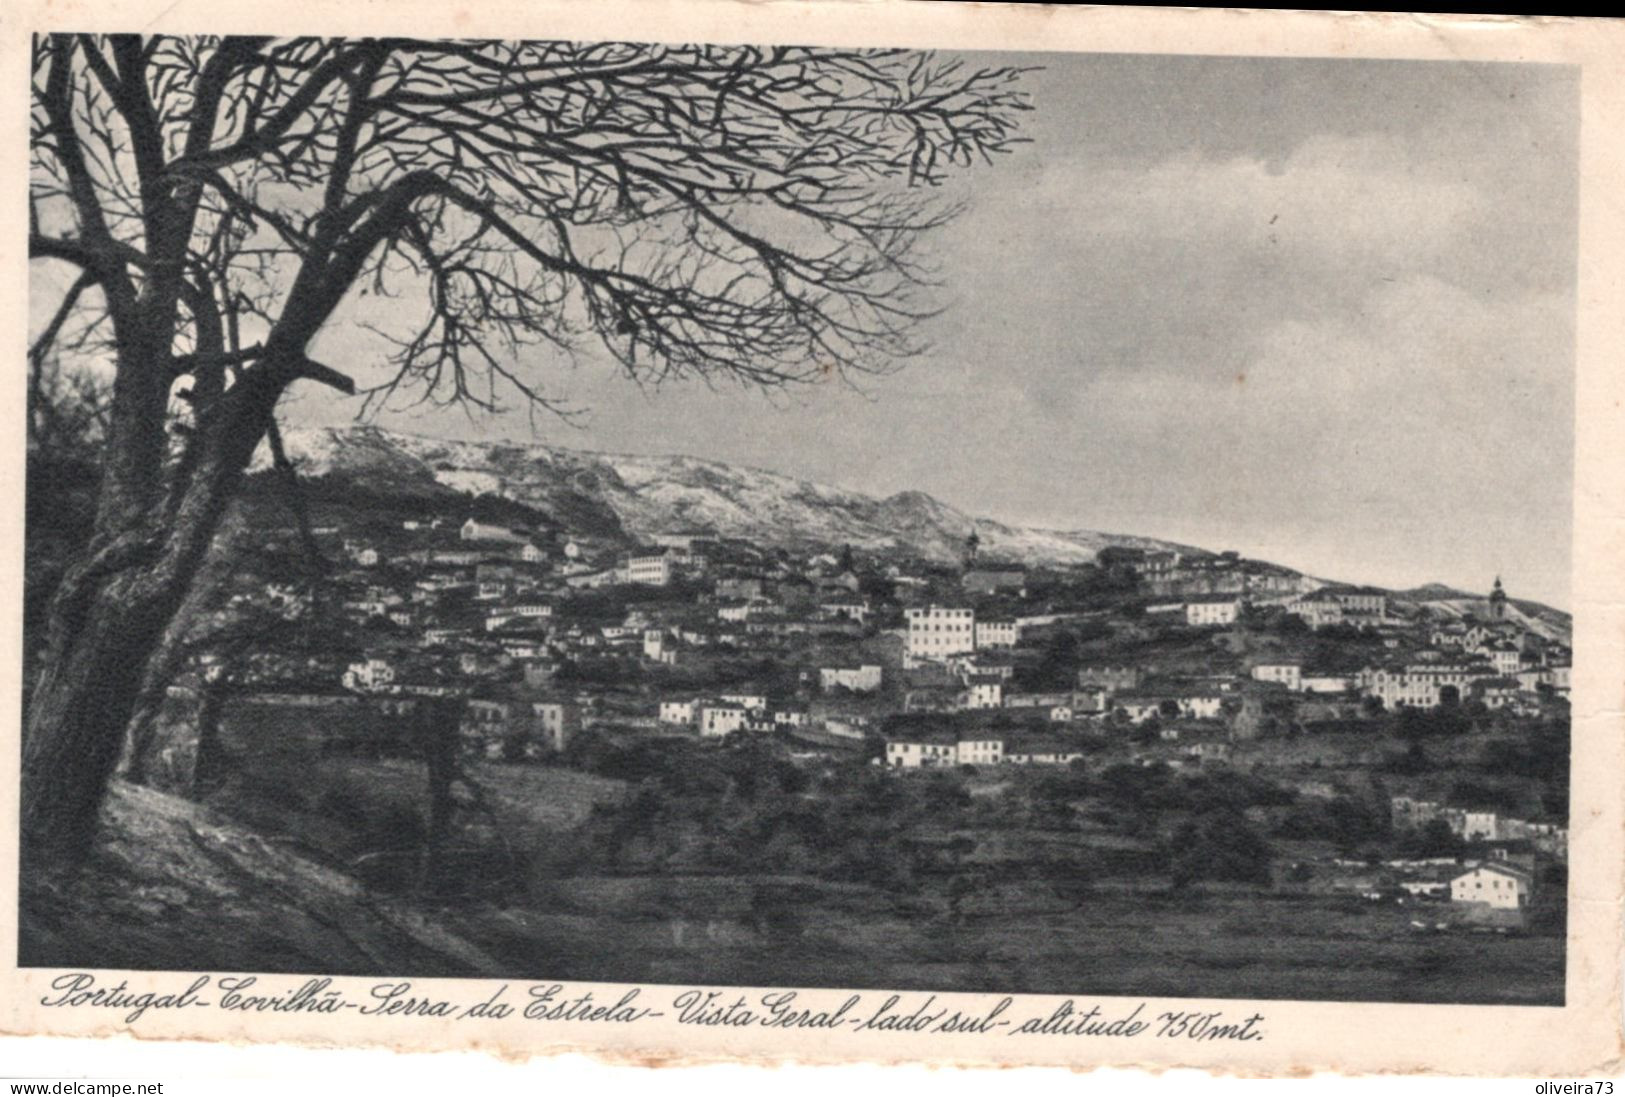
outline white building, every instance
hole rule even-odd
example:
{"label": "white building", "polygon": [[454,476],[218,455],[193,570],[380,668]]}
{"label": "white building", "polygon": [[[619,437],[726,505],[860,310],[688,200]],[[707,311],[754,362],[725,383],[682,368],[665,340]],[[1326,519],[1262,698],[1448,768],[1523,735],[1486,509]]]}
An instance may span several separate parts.
{"label": "white building", "polygon": [[1515,644],[1495,644],[1482,649],[1478,653],[1486,658],[1495,669],[1497,676],[1515,676],[1522,667],[1522,654]]}
{"label": "white building", "polygon": [[1463,811],[1461,837],[1466,841],[1483,840],[1493,840],[1498,837],[1497,816],[1494,812],[1472,811]]}
{"label": "white building", "polygon": [[856,667],[824,667],[819,670],[821,691],[828,692],[837,688],[843,688],[853,692],[872,692],[882,687],[883,671],[882,666],[866,664]]}
{"label": "white building", "polygon": [[1451,879],[1450,891],[1452,901],[1459,903],[1480,903],[1496,909],[1522,909],[1528,904],[1533,892],[1533,879],[1529,874],[1508,865],[1491,861]]}
{"label": "white building", "polygon": [[1418,663],[1399,668],[1378,668],[1364,673],[1366,693],[1381,699],[1386,707],[1393,708],[1402,705],[1418,708],[1432,708],[1442,704],[1447,689],[1453,690],[1458,699],[1466,699],[1474,682],[1496,677],[1493,667],[1486,663],[1458,664],[1434,663]]}
{"label": "white building", "polygon": [[[956,743],[937,739],[918,739],[888,740],[886,745],[885,765],[894,768],[925,768],[937,766],[968,765],[998,765],[1006,760],[1004,740],[996,738],[982,739],[959,739]],[[1023,757],[1022,761],[1035,760]]]}
{"label": "white building", "polygon": [[1342,602],[1327,597],[1309,596],[1290,603],[1286,606],[1287,613],[1300,617],[1313,630],[1344,623],[1344,608]]}
{"label": "white building", "polygon": [[1355,688],[1356,684],[1355,680],[1349,676],[1335,675],[1316,675],[1302,677],[1300,688],[1303,692],[1329,694],[1346,692]]}
{"label": "white building", "polygon": [[886,765],[893,768],[915,768],[954,765],[957,759],[957,745],[953,743],[893,740],[886,743]]}
{"label": "white building", "polygon": [[1231,625],[1239,618],[1242,600],[1234,598],[1192,599],[1185,604],[1185,615],[1187,624],[1193,627],[1221,627]]}
{"label": "white building", "polygon": [[1320,590],[1317,594],[1318,599],[1336,603],[1340,608],[1344,617],[1383,619],[1387,614],[1387,596],[1379,591],[1366,588],[1333,588]]}
{"label": "white building", "polygon": [[696,723],[696,709],[698,702],[694,700],[661,701],[659,708],[659,723],[666,724],[687,726]]}
{"label": "white building", "polygon": [[727,704],[740,707],[750,713],[759,713],[766,710],[768,702],[766,695],[746,694],[723,694],[720,699]]}
{"label": "white building", "polygon": [[508,544],[523,544],[526,540],[524,536],[504,527],[482,523],[470,517],[460,529],[460,539],[464,541],[489,542]]}
{"label": "white building", "polygon": [[974,740],[960,739],[956,745],[956,758],[959,765],[977,765],[998,764],[1004,760],[1004,743],[1002,739],[978,739]]}
{"label": "white building", "polygon": [[974,645],[977,650],[990,649],[1006,649],[1015,647],[1019,637],[1019,627],[1015,620],[987,620],[974,622]]}
{"label": "white building", "polygon": [[1294,691],[1302,690],[1302,669],[1299,663],[1265,663],[1252,667],[1251,676],[1255,681],[1279,683]]}
{"label": "white building", "polygon": [[725,736],[744,727],[749,717],[747,710],[736,704],[706,706],[702,711],[700,720],[702,735],[716,737]]}
{"label": "white building", "polygon": [[369,658],[364,661],[350,664],[345,670],[342,681],[345,688],[353,690],[380,690],[395,681],[395,669],[388,661],[380,658]]}
{"label": "white building", "polygon": [[628,557],[625,569],[627,583],[652,586],[667,586],[672,578],[672,562],[665,553],[644,555],[636,555]]}
{"label": "white building", "polygon": [[643,631],[642,640],[643,655],[647,659],[657,662],[669,663],[675,662],[676,652],[666,632],[660,629],[651,629]]}
{"label": "white building", "polygon": [[555,752],[564,750],[568,743],[569,736],[577,724],[575,706],[562,702],[532,702],[531,708],[535,729],[543,744]]}
{"label": "white building", "polygon": [[966,687],[961,696],[960,708],[968,710],[1000,708],[1003,704],[1003,679],[997,676],[986,676],[978,675],[967,680]]}
{"label": "white building", "polygon": [[939,661],[953,655],[971,651],[975,649],[975,613],[969,608],[933,606],[926,608],[912,608],[905,611],[907,626],[905,656],[905,666],[912,667],[928,661]]}
{"label": "white building", "polygon": [[1175,698],[1182,716],[1192,719],[1216,719],[1221,715],[1223,700],[1218,694],[1190,694]]}

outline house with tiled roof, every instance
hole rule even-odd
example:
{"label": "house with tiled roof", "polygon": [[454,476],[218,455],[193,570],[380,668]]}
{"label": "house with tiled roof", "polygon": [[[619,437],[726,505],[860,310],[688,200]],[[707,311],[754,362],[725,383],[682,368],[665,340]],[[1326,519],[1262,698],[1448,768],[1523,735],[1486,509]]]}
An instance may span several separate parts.
{"label": "house with tiled roof", "polygon": [[1529,873],[1507,864],[1492,861],[1480,865],[1453,878],[1449,887],[1452,903],[1471,904],[1483,904],[1493,909],[1520,910],[1526,907],[1533,895],[1535,881]]}

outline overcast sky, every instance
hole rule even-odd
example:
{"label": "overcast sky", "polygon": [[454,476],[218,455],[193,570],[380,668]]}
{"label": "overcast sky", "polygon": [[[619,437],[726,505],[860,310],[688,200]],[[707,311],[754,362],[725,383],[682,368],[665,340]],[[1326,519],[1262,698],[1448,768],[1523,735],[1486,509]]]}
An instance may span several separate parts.
{"label": "overcast sky", "polygon": [[[1037,108],[1025,126],[1032,144],[964,181],[973,209],[933,240],[950,308],[928,328],[935,352],[859,392],[833,385],[772,402],[755,393],[679,385],[644,394],[590,361],[572,372],[543,359],[554,388],[592,412],[582,430],[543,420],[536,436],[521,413],[473,424],[459,412],[380,416],[379,425],[440,435],[530,438],[577,447],[652,453],[677,452],[751,464],[881,494],[917,487],[975,514],[1034,524],[1155,535],[1278,561],[1322,576],[1402,586],[1434,579],[1482,591],[1499,571],[1513,594],[1569,606],[1577,120],[1576,72],[1555,66],[1044,54],[1020,60],[1046,67],[1026,81]],[[355,409],[324,391],[289,404],[294,423],[344,423]]]}

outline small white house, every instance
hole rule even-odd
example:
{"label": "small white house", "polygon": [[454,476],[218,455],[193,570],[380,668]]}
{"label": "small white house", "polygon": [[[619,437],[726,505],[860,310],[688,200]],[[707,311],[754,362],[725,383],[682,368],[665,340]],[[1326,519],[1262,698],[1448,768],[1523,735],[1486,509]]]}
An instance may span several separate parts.
{"label": "small white house", "polygon": [[1193,719],[1217,719],[1222,711],[1222,698],[1216,694],[1192,694],[1176,698],[1181,715]]}
{"label": "small white house", "polygon": [[872,692],[879,689],[882,683],[883,669],[880,665],[866,665],[855,667],[824,667],[819,670],[821,691],[828,692],[836,688],[843,688],[853,692]]}
{"label": "small white house", "polygon": [[956,745],[957,760],[959,764],[978,765],[996,765],[1004,760],[1004,743],[1002,739],[960,739]]}
{"label": "small white house", "polygon": [[956,743],[890,740],[886,743],[886,765],[893,768],[916,768],[936,766],[950,766],[956,763],[957,755]]}
{"label": "small white house", "polygon": [[1533,893],[1533,878],[1527,873],[1506,864],[1489,862],[1453,878],[1450,885],[1451,901],[1458,903],[1482,903],[1496,909],[1520,909],[1526,906]]}
{"label": "small white house", "polygon": [[1277,683],[1295,691],[1301,689],[1302,677],[1300,663],[1262,663],[1252,667],[1251,676],[1255,681]]}
{"label": "small white house", "polygon": [[377,657],[348,665],[343,675],[343,683],[345,688],[353,690],[379,690],[395,681],[395,670],[393,665],[386,660]]}
{"label": "small white house", "polygon": [[1240,616],[1241,600],[1234,598],[1214,598],[1209,599],[1198,598],[1187,602],[1184,607],[1187,624],[1192,627],[1220,627],[1234,624]]}
{"label": "small white house", "polygon": [[715,737],[725,736],[744,727],[747,722],[749,714],[744,707],[730,705],[710,706],[703,709],[701,719],[701,730],[703,735]]}

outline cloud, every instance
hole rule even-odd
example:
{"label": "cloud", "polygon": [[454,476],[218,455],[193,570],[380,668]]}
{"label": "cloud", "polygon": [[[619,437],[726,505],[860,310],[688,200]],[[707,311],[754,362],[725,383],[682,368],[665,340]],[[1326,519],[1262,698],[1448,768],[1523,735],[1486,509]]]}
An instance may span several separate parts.
{"label": "cloud", "polygon": [[1350,311],[1284,318],[1251,337],[1236,374],[1116,374],[1091,387],[1088,402],[1101,434],[1117,439],[1116,459],[1143,475],[1114,485],[1119,498],[1141,496],[1148,522],[1160,512],[1198,542],[1231,539],[1242,549],[1313,563],[1323,572],[1409,583],[1438,578],[1464,583],[1498,570],[1519,575],[1523,589],[1564,605],[1568,593],[1572,428],[1572,303],[1561,295],[1531,294],[1512,301],[1488,301],[1431,275],[1414,275],[1373,286]]}
{"label": "cloud", "polygon": [[1176,241],[1196,249],[1214,248],[1279,255],[1281,264],[1367,262],[1401,270],[1427,262],[1461,241],[1474,225],[1493,215],[1494,205],[1476,182],[1440,172],[1438,164],[1417,161],[1399,142],[1379,134],[1358,137],[1312,136],[1279,163],[1247,156],[1216,160],[1191,155],[1168,158],[1148,168],[1134,165],[1096,167],[1076,161],[1060,161],[1046,174],[1037,200],[1054,205],[1059,229],[1075,238]]}

